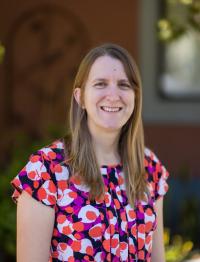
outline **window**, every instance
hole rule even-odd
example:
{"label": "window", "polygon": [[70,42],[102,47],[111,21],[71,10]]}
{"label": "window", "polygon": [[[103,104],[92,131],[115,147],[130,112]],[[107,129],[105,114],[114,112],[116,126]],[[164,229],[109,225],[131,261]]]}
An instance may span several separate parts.
{"label": "window", "polygon": [[165,97],[173,99],[194,99],[200,100],[200,7],[196,8],[193,5],[193,1],[183,1],[167,0],[165,6],[166,20],[160,20],[161,37],[165,38],[166,42],[164,46],[159,83],[159,87],[161,92]]}

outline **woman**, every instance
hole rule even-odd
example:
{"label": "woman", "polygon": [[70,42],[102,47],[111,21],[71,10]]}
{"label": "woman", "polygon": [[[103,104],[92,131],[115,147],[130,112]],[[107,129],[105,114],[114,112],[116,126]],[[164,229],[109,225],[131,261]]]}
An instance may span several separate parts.
{"label": "woman", "polygon": [[105,44],[91,50],[82,61],[75,79],[70,112],[70,135],[55,141],[50,145],[44,147],[31,155],[27,164],[12,181],[15,191],[13,197],[18,202],[17,215],[17,256],[18,262],[27,261],[31,262],[58,261],[148,261],[159,262],[164,261],[163,232],[163,196],[168,188],[166,181],[168,173],[151,149],[145,148],[141,113],[142,107],[142,90],[140,76],[136,65],[129,53],[120,46],[113,44]]}

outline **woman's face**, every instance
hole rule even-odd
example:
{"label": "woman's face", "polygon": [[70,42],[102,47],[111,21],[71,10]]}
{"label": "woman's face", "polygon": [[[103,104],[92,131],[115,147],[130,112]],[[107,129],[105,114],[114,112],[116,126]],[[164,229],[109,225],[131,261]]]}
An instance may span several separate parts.
{"label": "woman's face", "polygon": [[[89,129],[97,134],[104,130],[109,131],[120,131],[123,126],[129,119],[134,109],[134,105],[135,95],[124,69],[123,65],[120,60],[111,57],[106,55],[107,56],[102,56],[96,59],[92,66],[87,79],[85,86],[85,90],[83,95],[84,107],[87,112],[87,117]],[[74,94],[76,99],[80,103],[81,89],[76,87]]]}

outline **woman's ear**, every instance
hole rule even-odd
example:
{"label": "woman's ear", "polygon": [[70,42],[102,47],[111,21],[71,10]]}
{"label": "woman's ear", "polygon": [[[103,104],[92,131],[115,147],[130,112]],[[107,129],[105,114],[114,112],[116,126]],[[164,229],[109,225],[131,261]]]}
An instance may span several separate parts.
{"label": "woman's ear", "polygon": [[78,88],[78,87],[74,89],[73,94],[76,101],[81,108],[85,108],[84,107],[81,103],[81,88]]}

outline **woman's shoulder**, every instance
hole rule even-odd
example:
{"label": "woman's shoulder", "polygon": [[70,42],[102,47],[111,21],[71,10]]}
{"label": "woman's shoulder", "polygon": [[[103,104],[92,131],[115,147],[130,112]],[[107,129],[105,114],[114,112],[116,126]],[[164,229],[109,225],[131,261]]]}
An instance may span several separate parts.
{"label": "woman's shoulder", "polygon": [[29,165],[38,165],[43,164],[48,170],[53,172],[54,171],[54,167],[58,164],[60,164],[64,161],[65,157],[64,150],[64,144],[62,139],[57,139],[50,143],[51,144],[45,145],[43,146],[31,153],[28,159],[26,166]]}
{"label": "woman's shoulder", "polygon": [[42,147],[32,154],[29,159],[32,163],[32,159],[37,161],[40,166],[41,164],[45,166],[47,171],[50,175],[52,180],[54,180],[57,185],[57,181],[63,180],[67,180],[69,177],[69,167],[67,163],[67,159],[64,138],[60,138],[55,140],[49,144]]}
{"label": "woman's shoulder", "polygon": [[159,158],[157,156],[154,152],[153,150],[148,147],[145,147],[144,151],[145,159],[146,161],[150,162],[154,161],[152,162],[158,163],[160,162]]}
{"label": "woman's shoulder", "polygon": [[33,153],[32,154],[44,155],[46,158],[47,159],[56,159],[56,158],[58,154],[59,159],[62,159],[64,156],[64,140],[61,138],[60,138],[53,141],[49,144],[39,148]]}
{"label": "woman's shoulder", "polygon": [[168,185],[167,180],[169,176],[169,172],[168,171],[156,154],[153,151],[153,150],[147,147],[145,147],[144,156],[145,154],[145,161],[144,159],[146,173],[146,177],[150,187],[150,191],[153,197],[155,197],[155,199],[159,198],[161,196],[165,195],[168,190]]}
{"label": "woman's shoulder", "polygon": [[12,185],[15,189],[13,196],[13,199],[16,201],[23,190],[27,191],[31,196],[45,204],[53,207],[56,203],[57,193],[60,181],[67,180],[69,176],[69,170],[67,166],[63,164],[65,158],[64,149],[64,143],[62,139],[57,139],[51,143],[42,147],[31,154],[28,159],[24,167],[20,170],[16,176],[11,182]]}
{"label": "woman's shoulder", "polygon": [[39,148],[30,155],[29,160],[35,159],[35,161],[40,161],[44,162],[45,161],[49,163],[60,164],[65,163],[67,159],[67,152],[64,138],[59,138],[53,141],[49,144]]}

